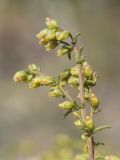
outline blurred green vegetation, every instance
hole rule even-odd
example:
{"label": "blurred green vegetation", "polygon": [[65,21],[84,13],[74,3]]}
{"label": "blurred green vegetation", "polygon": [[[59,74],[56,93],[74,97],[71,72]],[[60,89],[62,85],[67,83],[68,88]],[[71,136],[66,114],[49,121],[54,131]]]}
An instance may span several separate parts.
{"label": "blurred green vegetation", "polygon": [[34,141],[39,147],[39,153],[40,153],[49,148],[53,141],[55,136],[60,133],[66,133],[75,137],[79,137],[80,135],[79,130],[76,130],[72,124],[73,122],[71,117],[65,120],[62,117],[63,115],[58,108],[57,103],[53,99],[47,98],[47,94],[46,89],[36,90],[33,91],[15,84],[12,79],[15,71],[24,68],[29,64],[35,63],[41,66],[44,73],[52,75],[74,64],[68,64],[67,59],[59,58],[56,57],[55,53],[51,53],[49,54],[45,53],[44,49],[39,47],[35,36],[44,26],[44,18],[47,16],[54,18],[67,29],[74,33],[78,32],[82,33],[80,41],[81,46],[85,46],[85,52],[89,61],[100,76],[97,89],[96,90],[97,94],[101,100],[101,107],[103,110],[96,119],[98,124],[110,124],[113,128],[97,135],[106,145],[104,149],[109,156],[109,153],[119,155],[120,157],[120,145],[119,141],[120,137],[120,120],[119,116],[120,106],[120,96],[119,92],[120,86],[119,82],[120,76],[119,72],[120,64],[120,56],[119,52],[120,48],[120,23],[119,19],[120,15],[120,0],[102,0],[98,1],[92,0],[91,1],[85,0],[39,0],[0,0],[0,89],[0,147],[1,151],[8,143],[10,146],[19,140],[28,139]]}
{"label": "blurred green vegetation", "polygon": [[[81,160],[81,159],[74,157],[79,157],[79,155],[83,155],[83,145],[80,139],[78,138],[73,138],[68,136],[64,134],[61,134],[56,137],[52,146],[51,148],[46,151],[43,152],[45,153],[39,154],[39,149],[36,147],[38,147],[35,143],[30,140],[23,140],[13,144],[9,145],[6,146],[2,151],[0,155],[2,159],[9,160],[15,160],[24,159],[29,160],[27,159],[34,160],[70,160],[74,160],[76,159]],[[105,151],[103,155],[100,154],[98,150],[97,151],[95,156],[98,157],[105,157]],[[120,160],[118,159],[110,159],[113,160]],[[87,159],[82,158],[82,160],[85,160]]]}

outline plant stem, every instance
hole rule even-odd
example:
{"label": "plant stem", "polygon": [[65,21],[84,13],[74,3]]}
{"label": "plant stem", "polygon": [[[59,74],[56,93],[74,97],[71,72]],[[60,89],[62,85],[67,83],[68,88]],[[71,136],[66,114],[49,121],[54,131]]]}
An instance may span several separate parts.
{"label": "plant stem", "polygon": [[88,138],[88,143],[87,141],[88,145],[89,149],[88,147],[89,153],[89,160],[94,160],[94,140],[92,136]]}
{"label": "plant stem", "polygon": [[[80,101],[83,106],[84,103],[84,94],[83,81],[82,73],[82,69],[80,64],[78,64],[77,67],[78,67],[79,75],[79,85],[80,97]],[[86,114],[86,112],[85,107],[80,109],[82,110],[81,111],[82,119],[85,120]]]}
{"label": "plant stem", "polygon": [[64,90],[62,86],[59,86],[59,87],[67,98],[71,101],[73,102],[73,100],[71,96],[70,96],[66,90]]}
{"label": "plant stem", "polygon": [[[82,68],[81,64],[77,64],[79,75],[79,85],[80,99],[81,104],[84,105],[84,85],[82,72]],[[87,141],[88,151],[89,156],[89,160],[94,160],[94,145],[93,138],[94,137],[90,136]],[[81,108],[81,114],[83,121],[85,120],[86,116],[86,111],[85,107],[83,108]],[[75,54],[78,54],[78,49],[76,43],[74,46],[74,50]]]}
{"label": "plant stem", "polygon": [[64,44],[65,45],[70,46],[70,44],[66,42],[61,40],[60,43]]}

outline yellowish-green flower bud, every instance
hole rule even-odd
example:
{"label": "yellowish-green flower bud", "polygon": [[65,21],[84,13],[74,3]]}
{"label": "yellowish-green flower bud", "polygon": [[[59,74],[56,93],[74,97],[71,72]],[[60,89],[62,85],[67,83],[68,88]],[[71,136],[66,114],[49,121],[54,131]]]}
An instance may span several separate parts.
{"label": "yellowish-green flower bud", "polygon": [[43,76],[42,83],[43,85],[47,86],[55,83],[55,79],[53,77],[47,76]]}
{"label": "yellowish-green flower bud", "polygon": [[81,116],[81,112],[79,111],[74,111],[73,114],[76,118],[79,118]]}
{"label": "yellowish-green flower bud", "polygon": [[49,41],[54,40],[56,39],[56,35],[54,30],[49,30],[45,38],[45,40],[49,42]]}
{"label": "yellowish-green flower bud", "polygon": [[88,116],[87,116],[84,123],[85,123],[85,127],[88,128],[89,131],[93,131],[94,129],[94,123],[92,118]]}
{"label": "yellowish-green flower bud", "polygon": [[84,127],[84,125],[79,119],[75,121],[74,124],[76,126],[82,128]]}
{"label": "yellowish-green flower bud", "polygon": [[16,72],[13,78],[14,81],[17,82],[26,82],[27,78],[27,73],[25,71],[21,70],[21,71]]}
{"label": "yellowish-green flower bud", "polygon": [[60,73],[60,78],[63,79],[68,79],[70,75],[70,69],[67,69],[63,71]]}
{"label": "yellowish-green flower bud", "polygon": [[48,32],[48,31],[49,30],[47,28],[42,30],[35,36],[39,39],[45,38]]}
{"label": "yellowish-green flower bud", "polygon": [[85,91],[84,94],[84,98],[85,100],[89,100],[90,96],[89,92]]}
{"label": "yellowish-green flower bud", "polygon": [[93,74],[93,72],[91,68],[87,62],[85,61],[84,60],[82,67],[84,76],[88,78],[91,78]]}
{"label": "yellowish-green flower bud", "polygon": [[34,64],[30,64],[28,67],[28,69],[31,73],[38,72],[40,71],[40,67],[38,67],[38,66]]}
{"label": "yellowish-green flower bud", "polygon": [[52,19],[51,20],[48,16],[46,19],[46,24],[49,29],[58,29],[58,24],[56,20]]}
{"label": "yellowish-green flower bud", "polygon": [[91,78],[91,77],[93,73],[93,72],[90,66],[87,66],[84,70],[84,74],[87,78]]}
{"label": "yellowish-green flower bud", "polygon": [[45,45],[46,51],[49,51],[57,47],[58,45],[59,44],[55,41],[51,41],[49,42]]}
{"label": "yellowish-green flower bud", "polygon": [[74,108],[74,103],[69,101],[65,101],[65,102],[59,104],[59,108],[68,110]]}
{"label": "yellowish-green flower bud", "polygon": [[75,87],[79,85],[79,82],[78,77],[71,76],[68,81],[68,83],[71,87]]}
{"label": "yellowish-green flower bud", "polygon": [[41,86],[42,77],[40,76],[33,78],[31,82],[29,84],[29,88],[37,88]]}
{"label": "yellowish-green flower bud", "polygon": [[43,46],[47,44],[49,42],[44,38],[43,38],[39,40],[39,45],[43,45]]}
{"label": "yellowish-green flower bud", "polygon": [[60,82],[60,86],[64,87],[65,86],[67,85],[67,80],[61,80]]}
{"label": "yellowish-green flower bud", "polygon": [[69,48],[65,46],[63,46],[63,47],[57,50],[57,56],[62,56],[68,53],[69,52]]}
{"label": "yellowish-green flower bud", "polygon": [[35,77],[34,76],[33,74],[29,74],[28,76],[27,74],[27,82],[33,81],[31,80]]}
{"label": "yellowish-green flower bud", "polygon": [[63,93],[58,86],[54,86],[56,87],[51,87],[48,93],[49,96],[52,97],[56,97],[57,98],[63,95]]}
{"label": "yellowish-green flower bud", "polygon": [[67,31],[60,31],[56,32],[56,39],[59,41],[65,40],[69,38],[70,33]]}
{"label": "yellowish-green flower bud", "polygon": [[71,70],[71,75],[73,76],[77,76],[78,78],[79,74],[78,67],[76,66],[74,67],[72,67]]}
{"label": "yellowish-green flower bud", "polygon": [[88,66],[89,66],[88,62],[87,61],[83,61],[82,65],[82,69],[84,69]]}
{"label": "yellowish-green flower bud", "polygon": [[90,96],[90,100],[89,98],[90,103],[93,108],[93,109],[97,109],[100,103],[99,100],[96,96],[96,95],[92,93]]}

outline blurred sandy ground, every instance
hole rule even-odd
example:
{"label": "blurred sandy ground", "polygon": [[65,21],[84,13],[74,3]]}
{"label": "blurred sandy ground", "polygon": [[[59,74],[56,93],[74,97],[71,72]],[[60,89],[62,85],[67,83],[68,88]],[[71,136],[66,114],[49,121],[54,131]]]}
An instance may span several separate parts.
{"label": "blurred sandy ground", "polygon": [[97,95],[101,98],[101,107],[103,110],[97,118],[98,124],[111,124],[112,129],[104,131],[98,135],[100,140],[106,143],[104,151],[108,154],[111,152],[120,156],[120,82],[119,84],[120,78],[120,0],[99,0],[101,1],[94,0],[88,1],[90,0],[0,0],[0,145],[1,151],[5,146],[27,139],[32,140],[39,145],[40,152],[49,148],[55,136],[60,133],[67,133],[78,138],[80,135],[78,130],[71,124],[72,120],[70,117],[64,120],[62,112],[56,107],[59,100],[56,101],[51,98],[47,98],[47,89],[33,90],[29,90],[26,86],[15,84],[11,78],[16,70],[24,68],[29,64],[34,63],[40,65],[43,72],[50,75],[55,75],[55,73],[59,72],[65,67],[72,66],[72,64],[68,64],[67,58],[57,58],[55,53],[46,53],[43,48],[39,47],[35,36],[44,26],[44,20],[47,15],[58,20],[59,23],[62,24],[63,28],[67,29],[74,33],[80,31],[82,34],[80,42],[81,46],[85,46],[85,52],[87,55],[89,61],[96,70],[100,76],[96,90]]}

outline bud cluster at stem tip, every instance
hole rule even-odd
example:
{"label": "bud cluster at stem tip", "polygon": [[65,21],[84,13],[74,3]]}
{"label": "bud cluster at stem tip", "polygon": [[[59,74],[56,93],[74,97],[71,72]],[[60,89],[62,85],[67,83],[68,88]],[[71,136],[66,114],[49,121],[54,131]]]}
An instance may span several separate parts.
{"label": "bud cluster at stem tip", "polygon": [[[46,51],[49,51],[57,47],[61,42],[62,41],[67,40],[70,36],[70,32],[68,31],[66,31],[60,28],[56,20],[52,19],[51,20],[48,16],[46,19],[46,28],[40,31],[36,36],[39,40],[39,44],[45,47]],[[71,52],[71,47],[68,43],[68,45],[64,44],[61,48],[57,50],[57,56],[62,56]]]}

